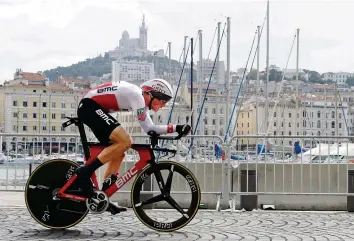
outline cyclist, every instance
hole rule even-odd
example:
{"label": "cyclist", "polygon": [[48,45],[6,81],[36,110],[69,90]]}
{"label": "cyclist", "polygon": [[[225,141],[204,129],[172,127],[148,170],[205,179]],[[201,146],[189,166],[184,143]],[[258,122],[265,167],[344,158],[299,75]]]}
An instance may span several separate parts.
{"label": "cyclist", "polygon": [[[108,82],[98,86],[88,91],[83,97],[79,104],[77,113],[79,120],[85,124],[91,129],[98,140],[102,143],[112,142],[113,144],[105,148],[97,157],[94,161],[87,165],[79,168],[75,172],[78,177],[78,181],[87,197],[92,196],[92,184],[90,178],[95,171],[104,164],[108,163],[104,176],[105,180],[102,186],[103,192],[118,179],[115,173],[119,170],[121,163],[125,155],[124,153],[131,147],[132,143],[131,137],[110,113],[121,111],[134,111],[141,126],[145,132],[154,131],[158,134],[163,134],[175,132],[182,135],[186,135],[191,131],[191,126],[187,124],[181,125],[154,125],[150,117],[149,112],[151,109],[156,112],[163,107],[172,98],[173,92],[169,83],[162,79],[152,79],[141,84],[140,87],[125,81],[113,82]],[[126,208],[117,206],[111,203],[108,210],[125,211]]]}

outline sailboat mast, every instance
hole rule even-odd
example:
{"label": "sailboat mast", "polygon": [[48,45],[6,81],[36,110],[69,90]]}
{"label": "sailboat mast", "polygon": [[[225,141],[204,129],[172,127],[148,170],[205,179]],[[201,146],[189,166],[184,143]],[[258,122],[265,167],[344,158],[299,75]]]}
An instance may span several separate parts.
{"label": "sailboat mast", "polygon": [[269,115],[268,110],[268,91],[269,73],[269,1],[267,1],[267,35],[266,54],[266,74],[265,93],[265,121],[266,125],[265,132],[266,137],[268,134],[268,118],[269,120],[268,113]]}
{"label": "sailboat mast", "polygon": [[[299,80],[298,76],[299,64],[299,33],[300,29],[298,27],[297,32],[297,51],[296,68],[296,99],[295,97],[296,103],[296,111],[295,115],[296,115],[294,119],[294,134],[295,136],[297,125],[297,121],[299,121],[301,117],[300,118],[301,114],[299,112],[299,101],[300,103],[299,94]],[[300,124],[302,124],[301,121]]]}
{"label": "sailboat mast", "polygon": [[260,30],[261,26],[257,26],[258,39],[257,42],[257,75],[256,92],[256,133],[258,136],[259,132],[259,120],[258,116],[259,112],[259,107],[258,98],[259,94],[260,78],[259,72],[260,62],[260,58],[259,60],[260,54],[260,39],[261,35],[260,34]]}
{"label": "sailboat mast", "polygon": [[[226,116],[224,117],[226,117],[224,121],[225,125],[225,134],[228,138],[228,133],[226,133],[226,124],[229,119],[230,111],[229,105],[230,99],[230,42],[231,26],[230,17],[227,17],[227,67],[226,80],[225,78],[226,83],[225,84],[227,96],[226,101],[226,112],[225,110]],[[217,124],[218,126],[218,123]]]}

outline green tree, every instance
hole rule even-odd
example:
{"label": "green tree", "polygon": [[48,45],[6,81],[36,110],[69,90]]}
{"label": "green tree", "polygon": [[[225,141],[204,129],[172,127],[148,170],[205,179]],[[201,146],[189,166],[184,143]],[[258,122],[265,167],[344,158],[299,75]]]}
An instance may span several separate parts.
{"label": "green tree", "polygon": [[282,72],[280,71],[274,70],[276,69],[271,69],[269,72],[269,81],[273,81],[280,82],[282,79]]}
{"label": "green tree", "polygon": [[308,81],[313,83],[317,83],[322,82],[322,79],[321,74],[320,74],[316,71],[309,71],[308,74]]}
{"label": "green tree", "polygon": [[349,77],[346,79],[346,83],[350,86],[354,86],[354,77]]}
{"label": "green tree", "polygon": [[257,78],[257,69],[250,69],[252,70],[248,73],[247,78],[252,80],[256,80]]}

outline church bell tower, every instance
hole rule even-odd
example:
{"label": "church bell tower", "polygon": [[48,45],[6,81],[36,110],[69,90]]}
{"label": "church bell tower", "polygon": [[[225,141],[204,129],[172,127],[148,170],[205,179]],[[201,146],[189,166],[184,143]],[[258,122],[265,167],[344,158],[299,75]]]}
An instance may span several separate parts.
{"label": "church bell tower", "polygon": [[145,25],[145,15],[143,15],[143,19],[142,24],[140,27],[139,32],[139,36],[140,48],[146,50],[147,50],[147,29]]}

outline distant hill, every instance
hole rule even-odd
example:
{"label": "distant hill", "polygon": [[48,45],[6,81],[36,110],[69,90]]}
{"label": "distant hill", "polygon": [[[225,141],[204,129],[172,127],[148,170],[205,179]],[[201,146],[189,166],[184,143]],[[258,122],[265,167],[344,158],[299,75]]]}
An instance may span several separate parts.
{"label": "distant hill", "polygon": [[[95,76],[100,77],[105,74],[111,73],[111,65],[112,59],[110,58],[108,52],[103,56],[101,55],[97,57],[93,58],[88,58],[75,64],[65,67],[59,66],[56,68],[44,71],[45,76],[49,78],[52,82],[56,80],[56,72],[64,76],[70,76],[77,77],[81,76],[85,79],[88,79],[89,76]],[[146,56],[148,57],[125,57],[124,59],[136,60],[143,61],[154,62],[155,66],[155,71],[158,75],[162,75],[165,72],[169,72],[169,59],[166,57]],[[182,67],[179,62],[175,60],[171,60],[171,71],[173,72],[175,71],[180,72]]]}

